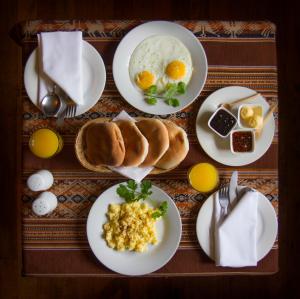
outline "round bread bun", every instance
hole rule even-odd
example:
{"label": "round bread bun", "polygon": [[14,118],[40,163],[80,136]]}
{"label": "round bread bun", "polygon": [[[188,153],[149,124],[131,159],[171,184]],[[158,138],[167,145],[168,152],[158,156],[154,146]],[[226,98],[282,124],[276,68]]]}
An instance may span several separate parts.
{"label": "round bread bun", "polygon": [[85,140],[85,154],[86,158],[90,163],[94,165],[115,166],[119,166],[123,163],[125,155],[125,150],[124,141],[121,132],[119,128],[115,123],[111,122],[106,122],[104,123],[100,123],[92,124],[85,129],[85,133],[83,137]]}
{"label": "round bread bun", "polygon": [[143,162],[138,166],[141,167],[154,166],[166,152],[169,146],[169,142],[168,131],[166,127],[160,120],[156,119],[144,119],[137,122],[136,121],[136,125],[144,136],[145,136],[149,144],[148,154]]}
{"label": "round bread bun", "polygon": [[148,153],[149,144],[147,140],[137,127],[134,121],[120,120],[115,122],[118,126],[121,132],[124,141],[125,149],[125,157],[122,166],[139,166],[145,159]]}
{"label": "round bread bun", "polygon": [[169,148],[161,158],[155,165],[156,167],[167,170],[174,168],[182,162],[185,158],[189,150],[189,144],[186,132],[180,127],[170,121],[163,121],[164,124],[168,131],[169,141]]}
{"label": "round bread bun", "polygon": [[[82,166],[89,170],[100,173],[101,174],[112,175],[114,176],[113,171],[109,168],[105,166],[101,165],[94,165],[87,161],[85,154],[85,150],[86,146],[85,143],[85,139],[84,137],[86,128],[92,124],[110,122],[112,118],[98,118],[87,121],[84,125],[83,123],[82,127],[79,130],[76,137],[75,144],[75,153],[78,160]],[[168,171],[172,170],[170,169],[165,170],[160,168],[154,167],[150,174],[155,175],[168,172]],[[143,118],[137,118],[137,120],[141,119],[145,119]]]}

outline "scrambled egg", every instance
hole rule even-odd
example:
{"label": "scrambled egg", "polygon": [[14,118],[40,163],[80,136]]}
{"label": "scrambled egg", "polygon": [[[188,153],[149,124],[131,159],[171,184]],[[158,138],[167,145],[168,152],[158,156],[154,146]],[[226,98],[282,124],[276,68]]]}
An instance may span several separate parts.
{"label": "scrambled egg", "polygon": [[133,202],[135,203],[111,204],[110,203],[107,214],[108,220],[104,225],[104,232],[103,236],[106,241],[108,246],[118,251],[122,251],[127,250],[141,252],[147,251],[147,244],[149,243],[155,245],[157,241],[155,223],[156,220],[152,218],[153,209],[143,203]]}

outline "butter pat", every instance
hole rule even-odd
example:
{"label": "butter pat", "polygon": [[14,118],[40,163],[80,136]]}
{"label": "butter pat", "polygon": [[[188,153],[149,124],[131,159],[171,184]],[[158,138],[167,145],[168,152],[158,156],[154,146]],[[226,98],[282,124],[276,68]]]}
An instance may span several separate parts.
{"label": "butter pat", "polygon": [[261,128],[263,125],[263,117],[258,115],[253,115],[255,116],[251,117],[247,120],[247,125],[248,123],[249,127],[257,129]]}
{"label": "butter pat", "polygon": [[245,120],[246,119],[253,116],[254,112],[254,111],[251,107],[247,106],[243,106],[240,112],[241,118]]}
{"label": "butter pat", "polygon": [[238,116],[239,126],[245,128],[260,129],[263,125],[263,110],[261,105],[253,104],[245,104],[240,106],[238,112]]}

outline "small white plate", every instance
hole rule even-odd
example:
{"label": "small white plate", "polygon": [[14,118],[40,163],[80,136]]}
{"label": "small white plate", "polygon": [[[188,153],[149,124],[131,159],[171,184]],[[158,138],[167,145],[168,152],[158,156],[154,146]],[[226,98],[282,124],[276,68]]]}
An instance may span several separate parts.
{"label": "small white plate", "polygon": [[[87,42],[83,40],[82,57],[82,79],[84,104],[77,106],[76,116],[84,113],[94,106],[100,98],[104,89],[105,84],[106,80],[106,72],[104,64],[102,59],[100,55],[94,47]],[[31,54],[26,63],[24,74],[24,82],[26,91],[31,101],[35,105],[39,108],[38,97],[38,63],[37,48]]]}
{"label": "small white plate", "polygon": [[[258,261],[265,257],[272,247],[276,239],[278,226],[276,214],[274,209],[272,205],[266,197],[261,193],[257,191],[259,195],[258,196],[258,206],[257,229],[257,255]],[[213,221],[213,204],[214,194],[212,194],[204,203],[200,209],[197,219],[196,228],[197,236],[201,247],[206,254],[213,260],[215,260],[214,253],[213,230],[212,231]],[[240,191],[243,187],[239,187]]]}
{"label": "small white plate", "polygon": [[[109,204],[114,203],[124,203],[124,200],[117,195],[116,190],[119,184],[117,184],[108,189],[100,195],[93,205],[89,213],[87,221],[87,235],[89,244],[93,252],[100,262],[110,269],[121,274],[128,275],[144,275],[156,271],[165,265],[174,255],[180,243],[182,227],[181,220],[178,209],[172,199],[166,193],[156,186],[152,186],[153,193],[151,196],[158,204],[164,201],[168,201],[168,210],[166,215],[156,223],[157,235],[159,243],[155,245],[148,245],[148,251],[143,253],[128,251],[119,252],[108,247],[105,240],[102,238],[103,230],[103,226],[107,221],[106,215]],[[151,202],[146,200],[147,204],[152,206]]]}
{"label": "small white plate", "polygon": [[[196,121],[196,132],[198,140],[204,151],[214,160],[225,165],[232,166],[243,166],[252,163],[263,156],[269,148],[271,146],[275,131],[275,121],[273,115],[263,129],[260,138],[256,140],[256,144],[255,151],[251,153],[244,153],[241,155],[233,154],[230,149],[230,138],[222,138],[215,134],[208,126],[208,121],[210,117],[217,109],[221,103],[229,103],[242,98],[247,97],[256,93],[256,91],[245,87],[237,86],[233,86],[227,87],[218,90],[213,93],[204,101],[199,110]],[[270,107],[266,100],[261,96],[259,96],[254,100],[248,102],[263,106],[263,114],[266,114]],[[237,109],[233,111],[236,116],[237,114]]]}
{"label": "small white plate", "polygon": [[[206,80],[208,68],[206,54],[201,44],[197,38],[193,33],[182,26],[172,22],[162,21],[152,21],[136,27],[125,36],[120,43],[115,53],[113,61],[113,75],[115,83],[119,91],[125,100],[134,107],[144,112],[156,115],[162,115],[175,113],[183,109],[192,103],[199,95],[203,87]],[[193,66],[193,73],[185,94],[177,97],[180,101],[180,106],[174,107],[166,105],[163,101],[158,101],[157,105],[150,105],[145,102],[143,94],[133,85],[129,75],[129,64],[131,56],[138,44],[148,37],[154,35],[169,35],[179,39],[187,48],[191,55]]]}

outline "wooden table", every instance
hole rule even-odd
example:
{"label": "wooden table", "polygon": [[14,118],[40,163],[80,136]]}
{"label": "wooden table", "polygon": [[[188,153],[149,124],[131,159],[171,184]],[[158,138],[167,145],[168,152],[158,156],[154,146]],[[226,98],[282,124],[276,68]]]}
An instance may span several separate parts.
{"label": "wooden table", "polygon": [[[20,103],[19,116],[23,118],[22,139],[23,160],[22,165],[22,222],[23,274],[31,276],[57,275],[61,276],[84,275],[117,276],[96,260],[88,246],[85,230],[87,213],[97,196],[107,188],[125,179],[114,173],[108,174],[93,173],[83,168],[76,159],[74,152],[74,139],[78,130],[87,120],[99,117],[113,117],[123,108],[133,116],[148,116],[127,104],[120,96],[114,84],[111,68],[114,51],[120,40],[128,31],[140,23],[139,21],[34,21],[21,23],[15,27],[13,34],[17,42],[22,45],[23,68],[32,50],[36,47],[36,33],[40,31],[65,30],[79,29],[83,31],[84,39],[92,44],[102,55],[107,69],[107,83],[101,99],[90,111],[74,119],[66,120],[60,131],[65,143],[64,148],[60,154],[49,160],[38,159],[32,155],[28,148],[29,136],[35,129],[46,126],[55,128],[55,121],[44,117],[41,113],[30,101],[22,87],[22,99]],[[241,85],[254,89],[261,93],[270,104],[277,101],[277,81],[275,27],[271,22],[223,22],[177,21],[182,25],[193,31],[202,43],[206,51],[209,65],[208,78],[202,93],[195,103],[178,113],[162,117],[171,119],[187,131],[190,143],[190,151],[187,157],[179,167],[168,173],[150,177],[153,182],[171,195],[180,211],[183,224],[183,234],[179,249],[170,262],[161,269],[149,276],[162,276],[242,274],[266,274],[275,273],[278,269],[278,246],[277,241],[268,255],[254,267],[248,267],[236,269],[216,267],[200,248],[195,233],[195,223],[197,214],[206,197],[189,187],[186,174],[188,169],[198,161],[209,161],[219,168],[222,183],[228,181],[233,169],[212,161],[203,151],[198,143],[195,133],[195,117],[202,102],[210,93],[224,86]],[[278,206],[278,183],[277,162],[278,138],[277,130],[272,145],[268,151],[262,158],[248,166],[239,168],[241,184],[256,188],[269,198],[276,211]],[[59,206],[52,214],[46,217],[36,217],[31,210],[31,204],[37,194],[27,189],[25,182],[30,173],[42,168],[50,169],[54,174],[55,182],[51,190],[58,196]]]}

